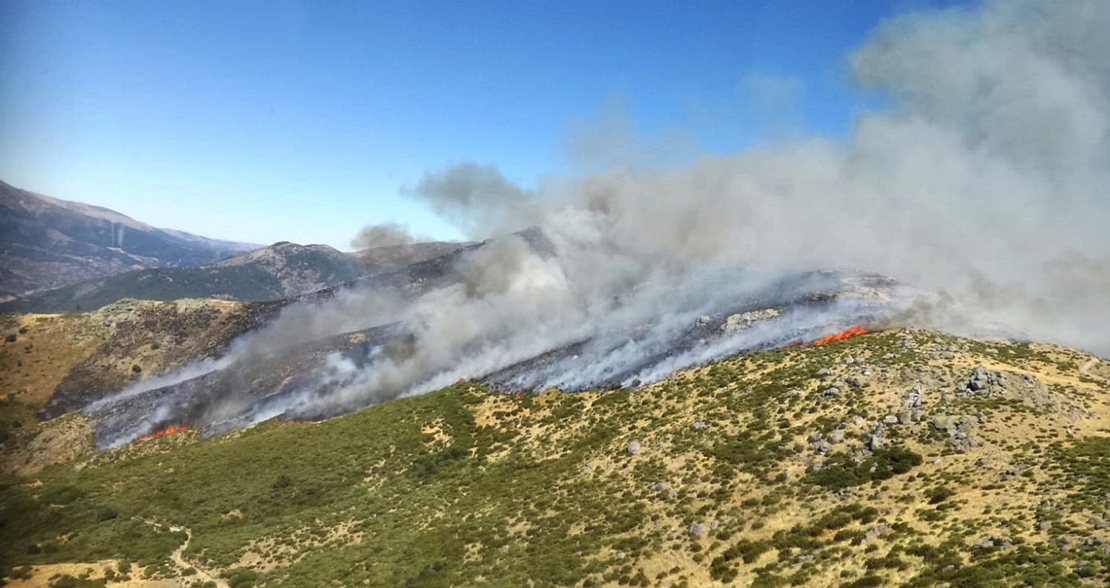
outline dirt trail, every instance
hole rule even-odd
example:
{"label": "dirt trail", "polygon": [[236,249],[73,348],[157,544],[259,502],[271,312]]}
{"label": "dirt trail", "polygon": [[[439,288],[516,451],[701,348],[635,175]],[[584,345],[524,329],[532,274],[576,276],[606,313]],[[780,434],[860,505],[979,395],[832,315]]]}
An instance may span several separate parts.
{"label": "dirt trail", "polygon": [[1106,382],[1110,382],[1110,379],[1107,378],[1097,373],[1092,373],[1091,369],[1102,362],[1099,358],[1091,358],[1079,369],[1080,373],[1086,376],[1098,379]]}
{"label": "dirt trail", "polygon": [[[189,568],[193,568],[196,572],[195,577],[203,582],[214,582],[218,588],[231,588],[227,582],[198,565],[187,562],[183,556],[191,541],[191,530],[185,527],[173,526],[167,528],[172,532],[186,532],[186,541],[176,550],[171,555],[171,560],[177,568],[180,574]],[[161,528],[161,524],[148,521],[147,523]]]}

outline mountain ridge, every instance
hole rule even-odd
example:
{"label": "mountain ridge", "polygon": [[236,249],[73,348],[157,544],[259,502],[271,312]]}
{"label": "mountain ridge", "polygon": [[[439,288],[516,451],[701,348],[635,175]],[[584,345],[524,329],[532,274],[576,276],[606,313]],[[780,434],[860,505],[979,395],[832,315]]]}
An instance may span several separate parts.
{"label": "mountain ridge", "polygon": [[58,199],[21,189],[0,181],[0,275],[0,299],[11,298],[44,289],[53,288],[142,268],[197,265],[218,260],[257,247],[253,245],[212,239],[178,231],[156,228],[104,207]]}

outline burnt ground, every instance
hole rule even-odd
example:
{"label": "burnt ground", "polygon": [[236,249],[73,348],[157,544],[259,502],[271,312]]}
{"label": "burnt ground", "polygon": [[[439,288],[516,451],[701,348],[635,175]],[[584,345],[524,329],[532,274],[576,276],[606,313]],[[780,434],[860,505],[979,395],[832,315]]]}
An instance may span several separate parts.
{"label": "burnt ground", "polygon": [[[395,323],[333,336],[234,363],[185,380],[141,392],[85,412],[97,420],[96,445],[111,446],[171,425],[200,430],[203,436],[221,433],[274,417],[290,420],[322,420],[366,407],[369,401],[342,402],[333,395],[351,380],[327,377],[337,360],[355,370],[364,368],[375,357],[402,358],[411,351],[412,336],[402,324]],[[892,281],[874,276],[851,276],[851,281],[830,272],[790,276],[690,324],[685,330],[661,341],[653,341],[652,352],[639,355],[634,362],[614,362],[615,368],[562,389],[573,391],[619,386],[640,386],[635,377],[704,347],[736,341],[717,355],[732,355],[782,346],[798,338],[811,340],[881,314],[885,306],[880,302],[862,306],[853,314],[840,310],[829,315],[842,322],[830,323],[822,311],[834,309],[853,288],[883,289],[892,287]],[[579,364],[605,362],[620,343],[645,338],[652,325],[644,325],[613,339],[583,340],[553,349],[532,358],[476,377],[503,391],[535,391],[552,377],[579,372]],[[779,309],[775,317],[762,321],[782,323],[773,338],[750,338],[724,328],[730,317],[769,308]],[[397,389],[383,398],[397,397],[407,390]]]}
{"label": "burnt ground", "polygon": [[50,419],[81,408],[92,401],[119,390],[149,374],[153,375],[171,372],[186,366],[203,357],[219,357],[235,337],[258,328],[274,318],[285,303],[239,303],[235,304],[201,301],[193,303],[141,303],[124,301],[108,308],[113,312],[100,313],[111,332],[104,342],[66,374],[39,413],[40,418]]}

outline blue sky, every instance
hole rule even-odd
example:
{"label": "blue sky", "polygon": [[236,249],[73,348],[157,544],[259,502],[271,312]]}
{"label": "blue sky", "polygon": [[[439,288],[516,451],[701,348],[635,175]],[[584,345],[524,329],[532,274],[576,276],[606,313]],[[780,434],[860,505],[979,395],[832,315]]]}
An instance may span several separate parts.
{"label": "blue sky", "polygon": [[527,185],[546,172],[571,172],[582,162],[568,154],[569,141],[614,108],[627,114],[641,138],[668,136],[678,128],[702,151],[729,153],[784,131],[843,136],[853,116],[875,100],[852,90],[845,74],[845,57],[881,19],[907,11],[957,3],[920,0],[739,0],[728,2],[458,2],[319,2],[308,0],[103,0],[0,0],[0,180],[48,195],[106,206],[149,223],[213,237],[268,244],[280,239],[345,247],[363,225],[388,221],[407,223],[417,234],[458,239],[460,233],[402,194],[427,171],[460,162],[496,163],[509,178]]}

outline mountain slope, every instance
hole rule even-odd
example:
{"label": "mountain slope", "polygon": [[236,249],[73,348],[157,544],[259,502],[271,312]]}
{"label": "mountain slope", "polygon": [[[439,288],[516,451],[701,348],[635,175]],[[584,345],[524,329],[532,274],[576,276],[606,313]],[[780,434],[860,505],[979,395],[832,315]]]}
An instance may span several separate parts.
{"label": "mountain slope", "polygon": [[358,263],[339,251],[324,245],[303,245],[282,242],[212,264],[192,267],[157,268],[138,270],[42,292],[0,304],[0,313],[30,312],[43,313],[73,312],[96,309],[125,298],[168,301],[185,298],[212,298],[245,301],[275,300],[294,296],[365,277],[365,272]]}
{"label": "mountain slope", "polygon": [[[1099,585],[1110,566],[1106,495],[1110,491],[1109,374],[1107,362],[1059,347],[961,339],[927,332],[902,330],[862,336],[817,347],[784,349],[727,359],[635,390],[507,396],[467,383],[312,425],[273,422],[199,442],[187,431],[89,456],[28,478],[9,478],[0,502],[0,550],[7,566],[27,566],[8,575],[41,578],[65,571],[64,562],[90,564],[92,580],[127,569],[134,581],[224,576],[227,585],[510,586],[916,586]],[[78,426],[61,419],[41,427]]]}
{"label": "mountain slope", "polygon": [[0,297],[13,297],[44,288],[53,288],[136,269],[169,266],[187,266],[208,263],[251,249],[256,246],[209,239],[181,232],[154,228],[111,210],[86,204],[60,200],[37,194],[0,182]]}
{"label": "mountain slope", "polygon": [[372,273],[383,271],[395,270],[409,265],[426,261],[446,255],[476,244],[468,242],[423,242],[401,245],[375,247],[353,252],[349,254],[361,263]]}

